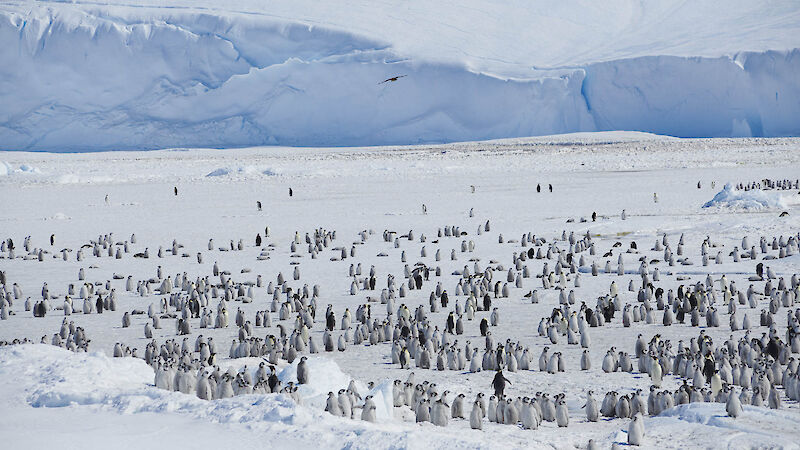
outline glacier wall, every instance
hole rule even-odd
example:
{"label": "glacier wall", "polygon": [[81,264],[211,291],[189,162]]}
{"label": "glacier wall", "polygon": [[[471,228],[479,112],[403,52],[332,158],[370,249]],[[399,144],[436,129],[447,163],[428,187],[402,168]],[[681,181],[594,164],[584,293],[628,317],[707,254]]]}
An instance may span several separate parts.
{"label": "glacier wall", "polygon": [[[721,58],[641,57],[531,73],[531,77],[509,79],[471,71],[460,65],[417,60],[396,53],[389,44],[343,31],[253,17],[181,12],[151,16],[96,14],[81,10],[55,9],[32,15],[0,10],[0,150],[86,151],[188,147],[226,147],[270,144],[308,146],[372,145],[460,141],[616,129],[643,131],[686,137],[747,135],[774,136],[800,135],[800,51],[742,53]],[[380,82],[401,75],[396,81]]]}
{"label": "glacier wall", "polygon": [[787,52],[740,53],[732,57],[708,58],[689,58],[665,56],[644,57],[587,65],[583,91],[598,130],[635,130],[682,137],[785,136],[800,134],[800,64],[800,49]]}

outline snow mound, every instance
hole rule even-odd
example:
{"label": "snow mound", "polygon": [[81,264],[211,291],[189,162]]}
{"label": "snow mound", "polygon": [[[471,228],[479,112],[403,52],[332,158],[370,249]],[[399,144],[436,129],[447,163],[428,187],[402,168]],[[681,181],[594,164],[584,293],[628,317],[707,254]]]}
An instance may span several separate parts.
{"label": "snow mound", "polygon": [[[326,402],[328,392],[332,392],[336,395],[340,389],[346,389],[350,383],[351,377],[343,372],[335,361],[324,357],[317,356],[315,357],[309,357],[307,361],[307,366],[309,370],[309,379],[307,384],[299,385],[298,390],[305,404],[324,409]],[[299,360],[283,369],[278,376],[282,383],[292,382],[297,383],[297,368]],[[362,383],[361,388],[362,395],[365,390]]]}
{"label": "snow mound", "polygon": [[218,177],[230,175],[233,171],[229,168],[219,168],[212,171],[205,176],[208,177]]}
{"label": "snow mound", "polygon": [[[796,416],[786,410],[772,410],[765,407],[745,406],[743,414],[735,419],[727,416],[724,403],[692,403],[677,406],[663,412],[658,416],[645,419],[645,445],[658,441],[667,446],[661,448],[685,448],[686,442],[676,442],[669,437],[678,434],[682,436],[693,436],[693,446],[699,448],[799,448],[795,436],[787,434],[786,430],[796,429],[798,422]],[[613,436],[615,441],[623,443],[627,442],[626,432],[622,431]]]}
{"label": "snow mound", "polygon": [[739,209],[748,209],[783,208],[787,205],[779,192],[774,191],[751,190],[747,191],[734,189],[730,183],[727,183],[722,190],[715,195],[712,199],[703,205],[703,208],[709,208],[713,207]]}
{"label": "snow mound", "polygon": [[6,162],[0,161],[0,176],[7,176],[17,174],[39,174],[43,173],[37,168],[26,164],[22,164],[16,167]]}
{"label": "snow mound", "polygon": [[262,175],[273,176],[278,175],[279,171],[275,169],[260,170],[253,166],[241,166],[239,167],[224,167],[218,168],[208,173],[205,177],[243,176]]}
{"label": "snow mound", "polygon": [[45,220],[71,220],[71,217],[62,212],[58,212],[47,219]]}
{"label": "snow mound", "polygon": [[264,175],[269,176],[278,176],[283,174],[284,173],[283,169],[277,168],[267,168],[260,172]]}

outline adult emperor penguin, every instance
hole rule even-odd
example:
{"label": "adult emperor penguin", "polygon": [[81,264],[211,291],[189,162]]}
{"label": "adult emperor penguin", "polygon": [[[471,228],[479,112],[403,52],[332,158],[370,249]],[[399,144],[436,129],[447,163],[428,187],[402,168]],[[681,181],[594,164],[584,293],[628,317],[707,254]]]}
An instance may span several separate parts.
{"label": "adult emperor penguin", "polygon": [[643,417],[641,413],[637,413],[633,418],[630,423],[628,427],[628,444],[638,446],[642,445],[644,436],[644,424]]}
{"label": "adult emperor penguin", "polygon": [[306,362],[308,357],[302,356],[297,366],[297,376],[298,384],[308,384],[308,368]]}
{"label": "adult emperor penguin", "polygon": [[483,414],[480,402],[476,400],[473,404],[473,407],[470,416],[470,427],[473,429],[482,430],[482,424]]}
{"label": "adult emperor penguin", "polygon": [[662,369],[660,364],[658,360],[654,358],[651,365],[650,371],[650,375],[652,383],[656,388],[660,388],[662,381]]}
{"label": "adult emperor penguin", "polygon": [[499,400],[503,398],[503,396],[506,383],[511,384],[509,380],[504,377],[501,369],[498,369],[494,377],[492,384],[495,390],[495,394]]}

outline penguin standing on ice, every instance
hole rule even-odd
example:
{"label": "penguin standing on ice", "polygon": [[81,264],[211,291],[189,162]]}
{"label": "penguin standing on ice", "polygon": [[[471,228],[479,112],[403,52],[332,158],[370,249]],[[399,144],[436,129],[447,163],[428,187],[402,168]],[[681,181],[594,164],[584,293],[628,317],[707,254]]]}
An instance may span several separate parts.
{"label": "penguin standing on ice", "polygon": [[702,372],[705,377],[707,382],[711,382],[711,379],[716,372],[715,362],[713,357],[710,351],[707,351],[704,362]]}
{"label": "penguin standing on ice", "polygon": [[628,444],[638,446],[642,445],[643,440],[644,436],[644,426],[643,417],[641,413],[637,413],[631,421],[628,427]]}
{"label": "penguin standing on ice", "polygon": [[422,399],[419,403],[416,409],[416,423],[426,422],[430,422],[430,401],[427,399]]}
{"label": "penguin standing on ice", "polygon": [[556,420],[558,427],[567,427],[569,423],[569,419],[568,410],[565,402],[563,398],[563,394],[562,393],[556,401],[556,408],[555,412]]}
{"label": "penguin standing on ice", "polygon": [[326,411],[335,416],[341,417],[343,414],[339,405],[338,399],[333,392],[329,392],[326,404],[325,412]]}
{"label": "penguin standing on ice", "polygon": [[177,196],[178,194],[178,190],[177,186],[174,186],[174,195]]}
{"label": "penguin standing on ice", "polygon": [[267,380],[270,390],[272,393],[276,393],[280,383],[278,378],[276,374],[275,367],[271,365],[270,366],[269,365],[270,369],[271,372]]}
{"label": "penguin standing on ice", "polygon": [[453,401],[451,408],[451,418],[465,418],[463,408],[463,402],[465,397],[464,394],[458,394]]}
{"label": "penguin standing on ice", "polygon": [[372,396],[367,396],[362,410],[361,419],[364,421],[372,422],[376,422],[376,406],[373,400],[372,401]]}
{"label": "penguin standing on ice", "polygon": [[728,416],[735,418],[742,414],[743,410],[741,402],[738,396],[733,389],[730,389],[726,405],[726,411]]}
{"label": "penguin standing on ice", "polygon": [[660,364],[657,359],[654,358],[650,371],[649,376],[650,374],[652,384],[657,388],[660,388],[662,383],[662,369]]}
{"label": "penguin standing on ice", "polygon": [[473,404],[473,407],[470,416],[470,427],[473,429],[481,430],[482,428],[483,411],[481,407],[480,402],[476,400]]}
{"label": "penguin standing on ice", "polygon": [[511,384],[509,380],[504,377],[501,369],[498,369],[494,377],[492,384],[495,390],[495,394],[498,399],[503,398],[504,388],[505,390],[506,383]]}
{"label": "penguin standing on ice", "polygon": [[306,362],[308,357],[302,356],[298,364],[297,369],[297,376],[298,384],[308,384],[308,368]]}
{"label": "penguin standing on ice", "polygon": [[292,197],[293,195],[293,191],[291,187],[289,189],[289,197]]}
{"label": "penguin standing on ice", "polygon": [[480,323],[479,328],[480,328],[481,336],[486,336],[489,327],[488,322],[486,318],[483,318]]}
{"label": "penguin standing on ice", "polygon": [[587,400],[584,406],[586,409],[587,420],[590,422],[597,422],[599,418],[599,411],[596,400],[592,396],[593,391],[587,391]]}
{"label": "penguin standing on ice", "polygon": [[326,319],[326,324],[328,331],[333,331],[335,326],[336,321],[335,320],[335,316],[333,311],[331,311],[328,315]]}
{"label": "penguin standing on ice", "polygon": [[448,414],[450,411],[450,407],[445,403],[443,399],[439,399],[433,404],[431,414],[431,421],[434,425],[443,427],[448,425]]}

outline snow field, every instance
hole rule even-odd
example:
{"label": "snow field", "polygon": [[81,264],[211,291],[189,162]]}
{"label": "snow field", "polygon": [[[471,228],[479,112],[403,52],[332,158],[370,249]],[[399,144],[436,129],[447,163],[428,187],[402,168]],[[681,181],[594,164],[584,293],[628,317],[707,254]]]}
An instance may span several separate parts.
{"label": "snow field", "polygon": [[[530,231],[551,241],[563,232],[590,233],[598,247],[597,264],[623,256],[626,268],[635,271],[640,257],[657,258],[651,245],[665,233],[673,245],[683,233],[691,266],[657,264],[665,290],[724,274],[744,290],[754,272],[754,261],[733,262],[727,253],[743,239],[797,234],[797,191],[782,191],[786,208],[701,207],[729,183],[796,177],[799,164],[796,140],[683,140],[619,133],[391,149],[249,149],[226,151],[197,150],[70,155],[2,153],[0,159],[14,166],[35,165],[42,173],[0,176],[3,236],[13,237],[20,257],[25,236],[48,252],[44,261],[0,258],[0,269],[35,300],[44,280],[61,299],[83,266],[89,281],[104,282],[121,273],[139,279],[154,277],[159,264],[169,276],[186,271],[190,277],[206,275],[215,261],[236,279],[273,281],[279,271],[289,278],[296,260],[302,276],[290,286],[321,285],[320,308],[312,334],[319,344],[324,307],[331,302],[338,318],[380,291],[350,294],[349,264],[376,265],[380,289],[388,273],[403,277],[402,250],[409,261],[442,266],[442,276],[400,300],[412,308],[425,303],[439,280],[457,302],[466,298],[454,295],[454,271],[495,260],[509,269],[512,253],[521,251],[520,243],[508,242]],[[629,392],[650,387],[647,374],[601,371],[602,356],[612,346],[632,354],[636,334],[649,338],[656,334],[675,342],[697,337],[700,329],[684,325],[660,326],[660,310],[654,324],[636,323],[626,329],[617,318],[609,325],[590,329],[592,370],[579,371],[580,347],[561,342],[555,346],[537,334],[537,324],[558,305],[558,291],[542,289],[539,278],[530,277],[506,299],[493,299],[500,312],[500,325],[491,328],[496,343],[510,339],[530,348],[535,360],[545,345],[563,353],[567,372],[553,375],[536,370],[509,374],[509,396],[565,393],[571,421],[566,431],[546,421],[536,432],[484,422],[484,431],[470,431],[468,421],[452,420],[446,428],[414,424],[409,408],[397,408],[374,424],[335,418],[323,412],[318,401],[331,390],[344,388],[350,379],[382,387],[410,373],[390,363],[391,344],[349,346],[346,351],[309,355],[311,381],[300,407],[282,395],[246,396],[208,402],[153,387],[153,371],[138,359],[109,357],[116,341],[143,351],[146,316],[133,316],[130,328],[121,328],[121,313],[157,303],[159,295],[140,296],[124,292],[124,280],[111,281],[119,297],[118,309],[100,314],[74,314],[68,318],[86,329],[90,353],[70,353],[50,346],[30,345],[0,348],[0,376],[12,380],[1,387],[0,410],[8,418],[6,436],[20,448],[41,448],[69,435],[77,448],[111,443],[131,447],[146,438],[157,448],[168,448],[180,434],[202,449],[239,439],[245,445],[269,438],[288,446],[423,448],[584,447],[590,438],[606,447],[625,440],[626,419],[587,422],[582,408],[587,390]],[[750,407],[736,420],[726,417],[723,404],[692,404],[646,420],[646,448],[747,447],[755,443],[796,449],[798,406],[785,398],[782,410]],[[375,229],[353,258],[330,262],[331,249],[316,259],[291,257],[290,240],[318,227],[338,231],[333,247],[352,245],[361,230]],[[43,318],[35,318],[16,300],[11,318],[0,322],[0,340],[26,337],[35,341],[58,331],[64,314],[56,309]],[[453,393],[464,393],[469,405],[478,392],[489,393],[492,373],[414,369],[417,381],[429,381]],[[601,274],[582,273],[576,301],[591,304],[616,281],[623,303],[636,304],[636,292],[627,292],[628,281],[641,282],[637,273]],[[90,257],[76,262],[74,251],[87,241],[110,232],[122,242],[135,232],[138,241],[122,259]],[[228,360],[227,348],[237,328],[201,329],[193,319],[190,342],[199,334],[215,337],[223,366],[257,368],[258,359]],[[702,265],[698,246],[709,235],[725,256],[723,264]],[[797,255],[763,262],[785,280],[800,269]],[[730,332],[725,308],[720,308],[722,327],[703,328],[716,342],[743,337],[745,331]],[[242,308],[250,321],[272,298],[259,288],[252,303],[231,302],[231,309]],[[155,257],[159,245],[168,249],[176,238],[184,253],[204,253],[204,263],[178,256]],[[456,340],[482,346],[476,322],[488,314],[480,312]],[[399,249],[381,239],[383,229],[415,233],[415,241],[401,240]],[[439,227],[457,225],[469,234],[461,239],[436,237]],[[179,340],[172,320],[164,319],[154,338]],[[220,247],[242,238],[244,251],[207,251],[209,237]],[[253,247],[253,238],[270,225],[269,249]],[[205,177],[219,167],[252,167],[256,170]],[[638,253],[614,251],[613,258],[601,258],[619,240],[623,251],[637,241]],[[765,299],[756,308],[738,307],[756,324]],[[33,420],[46,425],[47,433],[23,433]],[[449,308],[428,316],[442,330]],[[294,366],[280,364],[280,378],[292,381]],[[776,316],[779,333],[786,333],[785,307]],[[541,303],[534,305],[522,295],[537,288]],[[475,252],[460,253],[463,238],[474,241]],[[667,375],[663,388],[676,389],[682,380]],[[544,260],[528,260],[532,274],[540,273]],[[383,318],[386,306],[375,301],[372,314]],[[73,248],[67,262],[56,258],[61,248]],[[476,229],[489,219],[492,231],[477,236]],[[255,335],[276,334],[274,313],[272,329],[256,328]],[[150,260],[130,256],[149,247]],[[553,185],[553,192],[536,193],[536,185]],[[65,173],[83,182],[58,183]],[[446,256],[437,263],[432,256],[436,247]],[[281,169],[278,176],[262,175],[267,168]],[[449,261],[450,249],[456,249],[457,260]],[[267,249],[270,259],[256,259]],[[166,427],[176,432],[157,434]]]}

